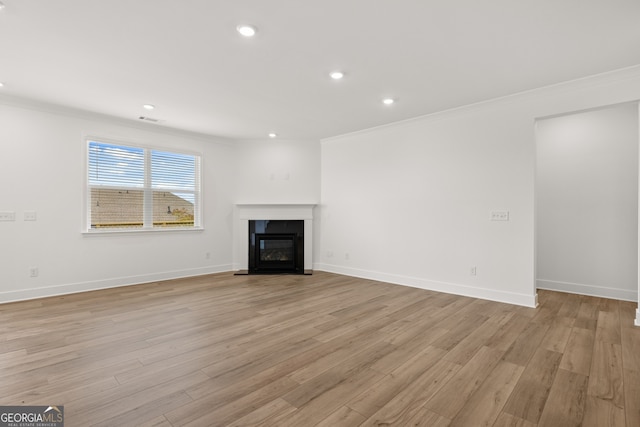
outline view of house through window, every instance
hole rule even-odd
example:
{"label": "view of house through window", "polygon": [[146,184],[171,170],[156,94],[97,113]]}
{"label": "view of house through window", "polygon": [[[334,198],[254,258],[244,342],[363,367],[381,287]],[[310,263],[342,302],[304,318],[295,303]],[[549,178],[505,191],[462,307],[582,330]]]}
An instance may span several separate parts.
{"label": "view of house through window", "polygon": [[119,145],[88,140],[88,213],[89,229],[140,229],[165,228],[200,228],[200,157],[196,155],[170,152],[146,148]]}

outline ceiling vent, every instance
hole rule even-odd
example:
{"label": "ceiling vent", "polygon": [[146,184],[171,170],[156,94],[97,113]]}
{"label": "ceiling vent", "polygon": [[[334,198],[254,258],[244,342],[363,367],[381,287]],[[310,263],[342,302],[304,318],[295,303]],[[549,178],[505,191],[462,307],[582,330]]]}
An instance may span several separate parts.
{"label": "ceiling vent", "polygon": [[145,116],[139,116],[139,119],[147,122],[156,123],[160,123],[162,120]]}

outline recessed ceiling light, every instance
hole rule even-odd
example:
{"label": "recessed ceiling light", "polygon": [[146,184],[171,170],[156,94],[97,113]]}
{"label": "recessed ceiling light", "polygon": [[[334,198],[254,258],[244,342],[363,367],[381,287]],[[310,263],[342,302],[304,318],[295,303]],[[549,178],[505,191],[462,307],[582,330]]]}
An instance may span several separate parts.
{"label": "recessed ceiling light", "polygon": [[5,8],[5,4],[0,1],[0,10],[4,9]]}
{"label": "recessed ceiling light", "polygon": [[144,103],[143,108],[147,110],[151,110],[155,109],[155,106],[151,104],[145,104]]}
{"label": "recessed ceiling light", "polygon": [[0,88],[3,87],[4,87],[4,83],[0,82]]}
{"label": "recessed ceiling light", "polygon": [[239,25],[238,27],[237,25],[237,30],[242,36],[247,37],[252,37],[256,34],[257,30],[255,26],[249,25]]}
{"label": "recessed ceiling light", "polygon": [[334,71],[330,73],[330,77],[335,80],[339,80],[343,78],[344,77],[344,73],[340,71]]}
{"label": "recessed ceiling light", "polygon": [[277,134],[272,132],[268,134],[269,138],[276,138],[277,136]]}
{"label": "recessed ceiling light", "polygon": [[392,98],[386,98],[381,101],[386,105],[391,105],[396,101]]}

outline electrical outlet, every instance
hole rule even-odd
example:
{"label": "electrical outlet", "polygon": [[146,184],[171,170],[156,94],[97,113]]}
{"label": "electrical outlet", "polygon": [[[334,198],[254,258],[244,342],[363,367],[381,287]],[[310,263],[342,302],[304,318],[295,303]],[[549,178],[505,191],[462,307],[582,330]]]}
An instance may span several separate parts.
{"label": "electrical outlet", "polygon": [[509,211],[492,211],[491,213],[490,220],[493,221],[509,221]]}
{"label": "electrical outlet", "polygon": [[36,221],[37,219],[37,213],[34,211],[25,211],[24,214],[24,221]]}
{"label": "electrical outlet", "polygon": [[477,269],[474,265],[473,267],[470,267],[470,275],[472,276],[476,276],[477,274]]}
{"label": "electrical outlet", "polygon": [[36,267],[32,267],[29,269],[30,277],[38,277],[39,273],[39,269]]}

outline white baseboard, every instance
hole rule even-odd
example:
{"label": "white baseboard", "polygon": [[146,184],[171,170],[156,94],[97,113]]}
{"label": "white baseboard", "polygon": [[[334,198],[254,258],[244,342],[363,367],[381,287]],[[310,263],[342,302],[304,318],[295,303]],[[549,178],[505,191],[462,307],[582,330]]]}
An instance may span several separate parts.
{"label": "white baseboard", "polygon": [[70,294],[132,285],[167,280],[197,276],[232,271],[231,265],[220,265],[207,267],[163,272],[132,276],[114,278],[102,280],[50,286],[12,291],[0,292],[0,304],[19,301]]}
{"label": "white baseboard", "polygon": [[533,294],[531,295],[507,292],[458,284],[398,275],[326,264],[318,263],[314,265],[314,270],[324,271],[339,274],[407,286],[446,293],[500,302],[529,307],[537,307],[537,295]]}
{"label": "white baseboard", "polygon": [[635,323],[634,321],[635,326],[639,326],[640,328],[640,309],[639,307],[636,311],[636,316]]}
{"label": "white baseboard", "polygon": [[570,293],[620,300],[636,302],[638,301],[638,290],[631,290],[615,288],[611,288],[589,285],[567,282],[540,279],[536,281],[537,289],[542,289]]}

